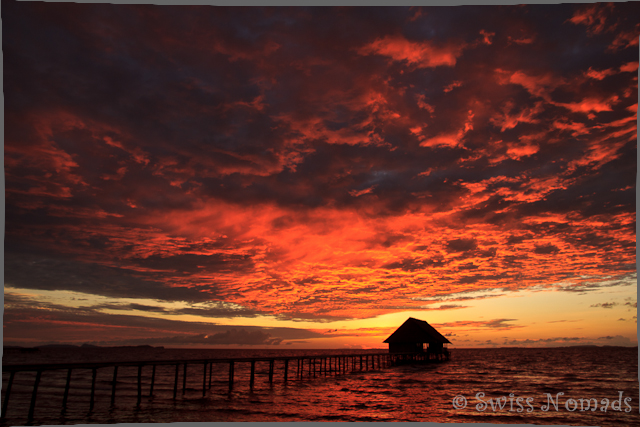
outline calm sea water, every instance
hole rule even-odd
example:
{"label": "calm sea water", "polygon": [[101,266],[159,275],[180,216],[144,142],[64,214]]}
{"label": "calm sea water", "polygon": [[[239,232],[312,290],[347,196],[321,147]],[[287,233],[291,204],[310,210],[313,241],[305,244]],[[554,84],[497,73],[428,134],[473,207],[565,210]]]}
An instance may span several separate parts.
{"label": "calm sea water", "polygon": [[[136,410],[137,384],[137,368],[119,368],[116,403],[111,407],[111,384],[113,368],[98,369],[94,411],[88,413],[91,370],[78,370],[73,373],[67,411],[60,414],[66,371],[49,371],[42,375],[33,424],[87,424],[230,421],[423,421],[446,423],[474,423],[603,426],[640,426],[637,348],[557,348],[549,349],[453,349],[451,361],[437,364],[400,366],[373,371],[282,382],[283,367],[276,362],[273,387],[268,384],[268,362],[256,364],[256,384],[252,393],[249,387],[249,364],[240,363],[235,365],[235,385],[232,393],[228,393],[228,364],[214,365],[211,390],[202,398],[203,365],[189,366],[186,394],[182,395],[182,367],[177,401],[172,400],[175,368],[171,366],[157,367],[153,398],[148,396],[151,367],[143,369],[144,384],[142,405]],[[344,350],[195,350],[132,348],[127,349],[44,349],[31,354],[5,349],[2,363],[69,363],[73,362],[251,357],[346,354]],[[18,373],[15,378],[5,425],[25,425],[35,373]],[[586,409],[587,399],[596,399],[598,406],[593,412],[594,400],[590,400],[591,408]],[[3,373],[3,398],[9,374]]]}

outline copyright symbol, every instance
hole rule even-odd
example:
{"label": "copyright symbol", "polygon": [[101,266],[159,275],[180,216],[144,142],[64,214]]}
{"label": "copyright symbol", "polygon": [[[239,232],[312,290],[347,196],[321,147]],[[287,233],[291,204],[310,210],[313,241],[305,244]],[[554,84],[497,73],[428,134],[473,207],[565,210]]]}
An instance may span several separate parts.
{"label": "copyright symbol", "polygon": [[457,395],[453,400],[453,408],[457,410],[458,409],[464,409],[467,405],[467,401],[465,397],[461,395]]}

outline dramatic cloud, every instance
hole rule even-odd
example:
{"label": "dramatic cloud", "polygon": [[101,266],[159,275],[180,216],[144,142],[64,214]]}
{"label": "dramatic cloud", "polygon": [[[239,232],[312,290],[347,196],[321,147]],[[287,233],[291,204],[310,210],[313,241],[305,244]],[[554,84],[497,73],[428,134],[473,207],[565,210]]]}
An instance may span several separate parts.
{"label": "dramatic cloud", "polygon": [[[22,341],[36,321],[49,321],[47,339],[71,340],[103,328],[113,330],[159,318],[163,326],[135,326],[120,339],[180,341],[184,330],[170,322],[230,325],[225,329],[199,329],[187,333],[182,344],[273,344],[324,338],[323,323],[372,321],[338,329],[376,338],[387,333],[371,318],[420,309],[443,324],[471,330],[514,329],[516,314],[494,314],[495,321],[451,321],[478,303],[529,288],[578,296],[635,283],[635,213],[637,84],[638,3],[417,8],[252,8],[3,1],[6,217],[5,256],[5,337]],[[251,329],[247,325],[290,325],[294,322],[315,333],[298,337]],[[83,294],[87,304],[52,299],[51,292]],[[571,318],[559,313],[549,319]]]}

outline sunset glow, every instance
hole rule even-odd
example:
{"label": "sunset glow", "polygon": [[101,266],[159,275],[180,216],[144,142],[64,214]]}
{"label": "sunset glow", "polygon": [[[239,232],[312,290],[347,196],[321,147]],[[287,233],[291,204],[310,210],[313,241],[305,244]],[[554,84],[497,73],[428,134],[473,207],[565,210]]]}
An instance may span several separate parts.
{"label": "sunset glow", "polygon": [[636,207],[638,69],[639,3],[417,8],[250,8],[20,2],[3,0],[6,213],[4,344],[27,346],[52,343],[205,347],[386,348],[382,341],[410,316],[427,321],[458,347],[600,345],[637,346]]}

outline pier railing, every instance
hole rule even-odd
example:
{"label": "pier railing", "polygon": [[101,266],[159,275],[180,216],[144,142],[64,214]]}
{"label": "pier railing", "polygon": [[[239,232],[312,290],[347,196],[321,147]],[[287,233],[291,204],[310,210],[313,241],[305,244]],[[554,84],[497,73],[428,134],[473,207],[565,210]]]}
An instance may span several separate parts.
{"label": "pier railing", "polygon": [[[158,360],[115,362],[77,363],[31,364],[2,365],[3,372],[9,372],[9,378],[4,393],[0,419],[5,419],[11,395],[11,390],[16,374],[23,372],[35,372],[36,374],[31,393],[31,398],[27,416],[29,421],[33,420],[39,386],[42,375],[49,371],[67,370],[66,380],[62,402],[62,412],[66,410],[71,382],[71,375],[74,370],[91,370],[92,377],[89,406],[89,413],[94,409],[97,369],[113,368],[113,375],[111,393],[111,406],[115,404],[118,367],[137,367],[137,399],[136,406],[141,406],[143,379],[150,382],[149,396],[153,396],[156,370],[156,366],[176,366],[173,384],[173,400],[177,399],[179,386],[179,374],[182,366],[182,395],[185,394],[187,379],[187,366],[202,365],[202,397],[211,387],[212,375],[214,365],[228,367],[228,391],[232,391],[234,386],[235,368],[238,364],[250,364],[249,387],[253,390],[256,376],[255,367],[257,362],[269,362],[268,383],[273,385],[275,373],[275,361],[282,362],[282,381],[301,380],[318,376],[336,375],[387,368],[396,364],[429,360],[429,355],[425,353],[387,353],[339,354],[335,355],[316,355],[277,357],[234,358],[220,359]],[[143,367],[151,367],[151,376],[143,378]]]}

